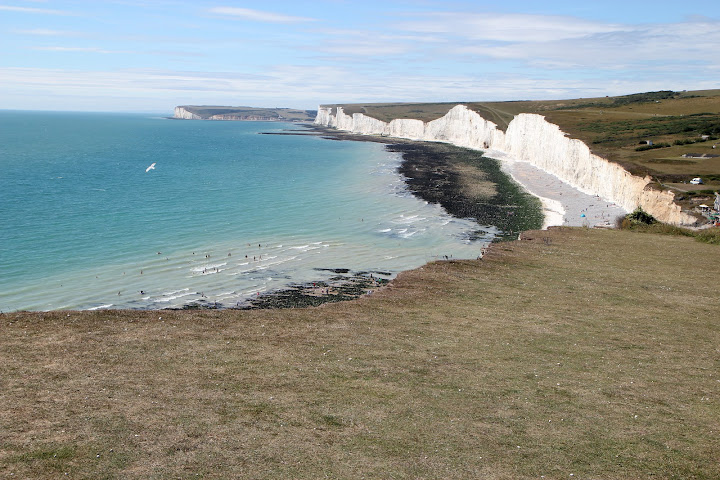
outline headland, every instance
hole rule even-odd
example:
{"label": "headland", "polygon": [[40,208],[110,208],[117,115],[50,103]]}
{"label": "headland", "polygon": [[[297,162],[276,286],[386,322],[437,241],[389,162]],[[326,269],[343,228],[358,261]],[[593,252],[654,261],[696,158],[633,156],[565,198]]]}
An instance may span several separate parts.
{"label": "headland", "polygon": [[199,106],[184,105],[184,106],[175,106],[173,119],[198,120],[254,121],[308,122],[314,120],[317,112],[313,110],[303,110],[288,108],[271,108],[235,106]]}

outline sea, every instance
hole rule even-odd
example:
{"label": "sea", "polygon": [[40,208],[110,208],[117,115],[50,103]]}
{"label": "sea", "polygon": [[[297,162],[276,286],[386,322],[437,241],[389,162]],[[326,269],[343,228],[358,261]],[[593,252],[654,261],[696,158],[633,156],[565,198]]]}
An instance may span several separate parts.
{"label": "sea", "polygon": [[440,258],[476,258],[497,232],[492,226],[480,226],[470,219],[453,218],[439,206],[412,196],[397,170],[402,158],[376,143],[332,140],[305,134],[308,128],[292,123],[174,120],[157,115],[130,114],[0,111],[0,312],[27,310],[159,309],[203,305],[231,308],[245,305],[249,299],[295,285],[331,280],[339,269],[386,278]]}

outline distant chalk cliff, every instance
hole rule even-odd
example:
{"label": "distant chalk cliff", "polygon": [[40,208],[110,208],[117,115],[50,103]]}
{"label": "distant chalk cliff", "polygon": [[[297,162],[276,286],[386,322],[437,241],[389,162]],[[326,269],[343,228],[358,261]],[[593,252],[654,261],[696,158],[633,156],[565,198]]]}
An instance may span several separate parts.
{"label": "distant chalk cliff", "polygon": [[298,122],[312,122],[316,116],[317,111],[313,110],[302,110],[286,108],[231,107],[227,106],[193,106],[188,105],[175,107],[173,118],[191,120],[217,120],[240,121],[275,121]]}
{"label": "distant chalk cliff", "polygon": [[679,205],[674,204],[674,193],[650,188],[651,178],[632,175],[620,166],[591,153],[589,147],[580,140],[568,138],[557,125],[547,122],[543,116],[535,114],[519,114],[510,123],[505,132],[464,105],[457,105],[441,118],[426,123],[419,120],[407,119],[396,119],[387,123],[360,113],[349,115],[345,114],[342,107],[320,107],[314,123],[358,134],[381,135],[414,140],[443,142],[478,150],[496,150],[504,152],[521,161],[525,161],[557,177],[576,188],[588,194],[597,195],[630,211],[639,206],[663,222],[680,225],[691,225],[696,223],[696,218],[682,211]]}
{"label": "distant chalk cliff", "polygon": [[181,119],[188,119],[190,120],[201,119],[203,118],[187,110],[186,107],[181,106],[177,106],[174,110],[174,118]]}

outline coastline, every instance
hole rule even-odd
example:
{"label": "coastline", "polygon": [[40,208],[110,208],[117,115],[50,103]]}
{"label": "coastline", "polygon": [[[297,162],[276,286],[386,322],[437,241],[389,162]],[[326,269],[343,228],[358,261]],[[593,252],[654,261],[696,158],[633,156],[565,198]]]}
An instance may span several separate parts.
{"label": "coastline", "polygon": [[[308,130],[264,133],[274,135],[316,135],[329,140],[383,143],[388,151],[401,154],[402,160],[399,169],[409,190],[416,196],[428,202],[440,204],[450,215],[459,218],[470,218],[478,223],[478,230],[472,235],[478,238],[487,234],[487,229],[500,229],[501,233],[496,237],[496,241],[515,241],[523,231],[536,230],[543,227],[543,212],[548,219],[546,204],[552,205],[552,200],[540,197],[528,191],[522,183],[508,181],[508,177],[513,177],[503,168],[503,162],[481,152],[438,142],[424,142],[387,137],[360,135],[320,126],[305,124]],[[239,305],[237,309],[299,308],[354,299],[368,294],[388,284],[389,280],[381,278],[383,272],[354,272],[342,271],[328,283],[319,281],[300,284],[262,294]],[[216,308],[211,304],[192,304],[183,309],[201,309]],[[473,189],[467,186],[474,182]]]}
{"label": "coastline", "polygon": [[[495,233],[496,227],[504,232],[498,238],[504,240],[515,240],[522,231],[537,229],[548,224],[548,205],[552,205],[552,200],[530,189],[506,168],[508,163],[502,160],[489,160],[492,156],[482,152],[438,142],[422,142],[380,136],[360,135],[306,123],[302,129],[262,133],[281,135],[313,135],[337,141],[347,140],[380,143],[389,151],[401,155],[402,159],[399,169],[408,190],[426,202],[441,205],[452,217],[474,220],[478,226],[476,232],[469,231],[471,238],[487,237],[490,232]],[[177,305],[166,309],[242,309],[303,307],[357,298],[385,285],[392,276],[381,272],[363,272],[343,269],[330,279],[320,274],[309,278],[325,279],[297,284],[263,292],[257,297],[248,298],[238,303],[222,304],[200,299]],[[526,193],[515,185],[508,185],[507,173],[531,193]],[[543,200],[546,221],[543,223],[539,202],[531,194]],[[88,310],[108,309],[112,305],[99,305]],[[485,251],[484,244],[477,247],[477,257]],[[164,306],[154,306],[158,310],[165,310]],[[344,267],[343,263],[332,266]]]}
{"label": "coastline", "polygon": [[426,201],[439,204],[451,215],[458,218],[472,218],[481,226],[493,227],[502,230],[497,240],[515,240],[522,231],[540,229],[543,221],[541,207],[536,195],[529,192],[521,182],[508,180],[509,174],[502,170],[502,162],[482,152],[439,142],[427,142],[388,137],[355,134],[313,124],[312,129],[323,138],[340,141],[346,140],[372,142],[385,144],[388,151],[402,154],[402,162],[399,170],[412,193]]}
{"label": "coastline", "polygon": [[[401,153],[402,161],[399,170],[413,194],[429,202],[439,203],[449,214],[459,218],[473,218],[480,225],[493,225],[504,231],[496,241],[514,241],[524,231],[563,226],[612,228],[617,217],[627,214],[624,209],[599,197],[583,193],[555,176],[524,161],[520,161],[503,152],[495,150],[478,151],[439,142],[427,142],[380,136],[357,134],[322,126],[305,124],[307,130],[272,133],[287,135],[317,135],[329,140],[374,142],[385,144],[387,151]],[[336,283],[324,293],[313,283],[293,286],[289,288],[267,293],[247,302],[241,309],[274,308],[295,308],[353,299],[370,293],[382,285],[368,285],[364,272],[344,277],[335,277]],[[496,197],[492,191],[478,192],[462,188],[469,181],[503,184]],[[471,169],[458,169],[458,165],[472,165]],[[497,162],[494,167],[488,161]]]}
{"label": "coastline", "polygon": [[[519,160],[504,152],[497,150],[489,149],[487,150],[468,150],[477,153],[486,158],[490,158],[498,161],[503,172],[520,185],[525,192],[541,201],[544,218],[541,229],[546,229],[552,226],[612,227],[617,217],[630,213],[620,206],[595,195],[587,194],[561,180],[555,175],[532,165],[527,161]],[[361,141],[371,141],[389,144],[405,143],[435,145],[451,145],[443,143],[434,143],[351,133],[328,127],[313,125],[311,128],[325,133],[328,138],[347,139]],[[450,214],[456,214],[449,209]]]}

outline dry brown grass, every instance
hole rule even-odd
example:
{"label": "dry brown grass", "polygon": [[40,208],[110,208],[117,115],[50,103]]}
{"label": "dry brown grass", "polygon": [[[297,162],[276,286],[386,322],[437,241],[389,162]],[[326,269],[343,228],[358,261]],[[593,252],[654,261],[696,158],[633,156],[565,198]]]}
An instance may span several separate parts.
{"label": "dry brown grass", "polygon": [[174,312],[105,311],[1,314],[0,319],[0,473],[10,478],[144,478],[475,478],[498,479],[560,478],[717,478],[720,474],[720,334],[717,293],[712,280],[720,269],[718,248],[688,238],[581,229],[525,233],[527,240],[497,245],[483,261],[438,262],[401,275],[390,287],[357,301],[302,310]]}

